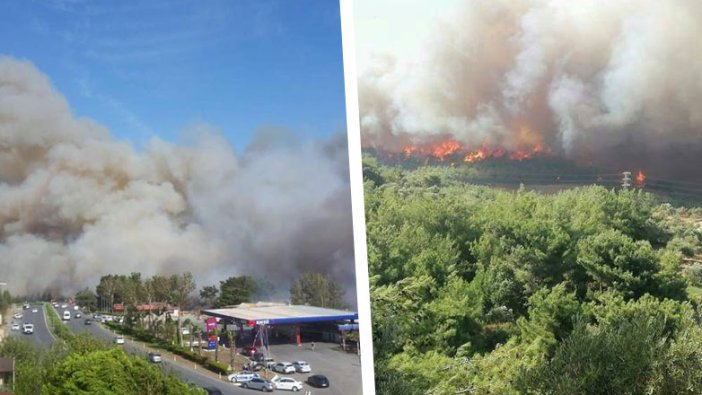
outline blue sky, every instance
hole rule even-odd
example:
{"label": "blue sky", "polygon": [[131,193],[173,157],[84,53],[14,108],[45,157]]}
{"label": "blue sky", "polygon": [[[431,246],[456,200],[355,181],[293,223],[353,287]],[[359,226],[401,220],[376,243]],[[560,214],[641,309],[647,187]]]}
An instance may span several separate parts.
{"label": "blue sky", "polygon": [[326,138],[345,129],[345,111],[339,5],[335,0],[182,0],[120,1],[56,0],[17,0],[3,2],[0,14],[0,54],[29,60],[50,77],[54,85],[67,99],[75,115],[89,117],[108,127],[115,138],[131,140],[138,148],[155,135],[170,141],[178,141],[183,130],[195,124],[206,123],[218,128],[240,152],[246,147],[258,127],[269,125],[282,126],[305,138]]}

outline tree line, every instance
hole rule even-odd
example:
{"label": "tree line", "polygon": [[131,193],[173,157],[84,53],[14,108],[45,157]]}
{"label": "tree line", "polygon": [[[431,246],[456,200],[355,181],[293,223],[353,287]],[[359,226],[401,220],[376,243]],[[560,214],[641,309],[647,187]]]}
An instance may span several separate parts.
{"label": "tree line", "polygon": [[582,187],[546,195],[521,188],[511,191],[465,184],[450,167],[423,167],[411,169],[380,165],[372,156],[363,157],[367,233],[377,391],[381,394],[702,394],[702,331],[694,284],[699,284],[699,273],[693,262],[702,255],[702,231],[690,217],[697,215],[702,224],[702,210],[677,208],[659,203],[655,196],[636,190],[620,191],[597,187]]}

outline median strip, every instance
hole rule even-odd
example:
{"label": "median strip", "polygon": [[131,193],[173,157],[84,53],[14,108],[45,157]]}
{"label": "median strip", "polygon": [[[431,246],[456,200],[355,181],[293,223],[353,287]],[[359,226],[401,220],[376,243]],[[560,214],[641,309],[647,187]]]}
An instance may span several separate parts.
{"label": "median strip", "polygon": [[65,341],[71,340],[73,336],[69,329],[63,322],[51,305],[47,303],[44,303],[45,320],[48,316],[49,320],[47,322],[49,329],[50,333],[54,339],[59,338]]}

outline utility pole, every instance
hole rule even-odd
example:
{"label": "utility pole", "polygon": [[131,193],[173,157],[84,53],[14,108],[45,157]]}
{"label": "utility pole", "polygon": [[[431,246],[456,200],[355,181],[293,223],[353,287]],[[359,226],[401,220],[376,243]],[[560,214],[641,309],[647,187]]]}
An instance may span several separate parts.
{"label": "utility pole", "polygon": [[625,171],[621,174],[623,175],[622,182],[622,187],[624,190],[628,190],[631,185],[631,172],[629,171]]}

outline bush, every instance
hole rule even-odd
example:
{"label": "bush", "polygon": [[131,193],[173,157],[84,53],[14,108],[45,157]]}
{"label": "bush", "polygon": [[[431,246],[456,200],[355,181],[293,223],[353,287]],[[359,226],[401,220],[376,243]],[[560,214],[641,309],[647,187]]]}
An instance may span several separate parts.
{"label": "bush", "polygon": [[216,362],[214,361],[207,361],[205,367],[210,370],[216,373],[227,374],[229,371],[229,366],[225,364]]}

